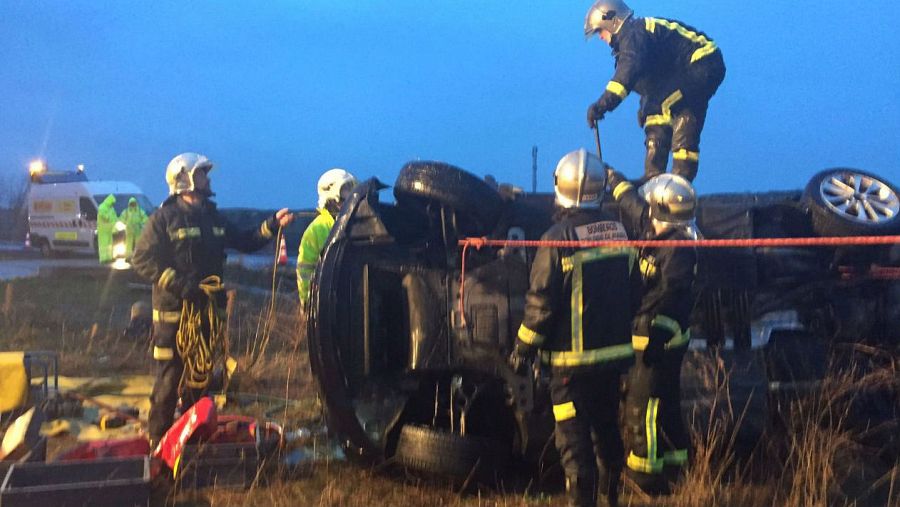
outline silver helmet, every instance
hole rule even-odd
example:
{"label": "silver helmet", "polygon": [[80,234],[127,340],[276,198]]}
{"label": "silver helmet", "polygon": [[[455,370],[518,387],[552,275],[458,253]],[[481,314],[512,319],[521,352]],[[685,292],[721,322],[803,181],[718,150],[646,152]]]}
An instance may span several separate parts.
{"label": "silver helmet", "polygon": [[598,208],[602,202],[607,181],[606,166],[599,157],[582,148],[567,154],[560,160],[554,173],[554,187],[556,198],[556,204],[564,208]]}
{"label": "silver helmet", "polygon": [[604,29],[613,34],[618,33],[625,21],[633,15],[633,10],[626,5],[624,1],[620,0],[597,0],[588,11],[585,18],[585,23],[584,27],[585,37],[588,38]]}
{"label": "silver helmet", "polygon": [[166,181],[169,187],[169,191],[170,195],[174,195],[194,191],[194,171],[201,170],[206,173],[212,170],[213,164],[208,158],[200,154],[188,152],[176,156],[169,163],[166,170]]}
{"label": "silver helmet", "polygon": [[689,181],[683,177],[675,174],[665,173],[649,179],[638,191],[648,203],[650,208],[649,213],[651,219],[662,224],[677,225],[688,225],[692,223],[695,217],[697,202],[695,190]]}

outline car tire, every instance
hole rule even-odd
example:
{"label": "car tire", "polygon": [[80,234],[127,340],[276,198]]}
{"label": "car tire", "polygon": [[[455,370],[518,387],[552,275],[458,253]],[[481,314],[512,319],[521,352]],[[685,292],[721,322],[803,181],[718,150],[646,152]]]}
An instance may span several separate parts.
{"label": "car tire", "polygon": [[47,259],[52,258],[56,255],[48,239],[42,239],[40,242],[39,247],[42,257]]}
{"label": "car tire", "polygon": [[427,161],[415,161],[406,164],[401,170],[395,183],[394,194],[399,203],[421,207],[429,202],[436,202],[455,211],[459,220],[457,224],[460,234],[485,235],[491,232],[498,221],[503,207],[503,200],[498,192],[481,179],[457,167],[443,162]]}
{"label": "car tire", "polygon": [[804,202],[810,211],[813,229],[817,235],[845,237],[850,236],[893,234],[900,230],[900,191],[894,186],[881,177],[861,170],[848,168],[834,168],[817,173],[807,184],[804,194]]}
{"label": "car tire", "polygon": [[463,479],[474,473],[473,477],[480,481],[488,481],[495,472],[502,471],[508,460],[510,450],[497,440],[478,436],[467,436],[418,425],[404,425],[401,431],[394,457],[397,463],[417,471]]}

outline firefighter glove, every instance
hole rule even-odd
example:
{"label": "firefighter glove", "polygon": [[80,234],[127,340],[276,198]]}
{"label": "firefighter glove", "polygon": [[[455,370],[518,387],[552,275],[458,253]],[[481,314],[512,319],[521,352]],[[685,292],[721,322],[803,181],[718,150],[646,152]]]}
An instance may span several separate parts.
{"label": "firefighter glove", "polygon": [[627,181],[625,177],[622,173],[607,165],[607,177],[608,185],[610,189],[614,189],[620,184]]}
{"label": "firefighter glove", "polygon": [[672,335],[671,331],[659,327],[653,326],[650,331],[649,341],[643,355],[643,361],[645,365],[651,367],[660,365],[663,359],[665,348],[665,344],[671,339]]}
{"label": "firefighter glove", "polygon": [[200,280],[198,276],[194,275],[177,276],[169,285],[169,287],[173,293],[177,294],[181,299],[194,300],[200,299],[204,294],[200,287]]}
{"label": "firefighter glove", "polygon": [[536,350],[532,347],[518,342],[508,358],[508,364],[515,374],[520,375],[524,375],[531,369],[535,356]]}
{"label": "firefighter glove", "polygon": [[603,103],[604,101],[602,99],[590,105],[587,111],[587,123],[590,128],[594,128],[595,124],[600,121],[604,118],[605,114],[608,110],[604,107]]}

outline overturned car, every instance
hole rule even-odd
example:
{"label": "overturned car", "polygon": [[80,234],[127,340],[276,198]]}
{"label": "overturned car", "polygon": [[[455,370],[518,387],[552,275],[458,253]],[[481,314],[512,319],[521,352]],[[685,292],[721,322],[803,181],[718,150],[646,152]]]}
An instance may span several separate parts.
{"label": "overturned car", "polygon": [[[375,462],[391,458],[412,468],[464,477],[478,470],[500,471],[511,462],[539,464],[552,446],[553,415],[546,380],[537,370],[533,375],[516,376],[505,363],[523,315],[533,250],[512,247],[464,249],[457,242],[464,237],[537,240],[552,223],[553,196],[496,187],[454,166],[437,162],[412,162],[403,167],[392,190],[396,203],[379,199],[387,187],[374,179],[358,186],[336,220],[313,282],[307,331],[312,366],[326,410],[329,428],[338,435],[349,457]],[[692,349],[764,350],[763,389],[783,390],[817,378],[824,365],[823,345],[838,339],[896,340],[900,324],[900,285],[892,278],[900,264],[900,245],[867,247],[850,246],[798,248],[728,248],[701,252],[692,322]],[[697,219],[700,230],[708,239],[890,235],[900,230],[898,189],[882,178],[860,170],[839,168],[819,172],[803,191],[701,196]],[[615,212],[612,198],[604,204]]]}

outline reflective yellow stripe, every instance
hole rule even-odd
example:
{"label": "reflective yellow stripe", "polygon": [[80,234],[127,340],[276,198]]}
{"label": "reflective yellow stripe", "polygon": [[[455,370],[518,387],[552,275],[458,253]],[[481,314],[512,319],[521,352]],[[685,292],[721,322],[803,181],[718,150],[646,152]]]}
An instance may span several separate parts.
{"label": "reflective yellow stripe", "polygon": [[518,331],[518,338],[523,342],[529,345],[533,345],[538,346],[544,342],[545,338],[544,336],[530,329],[523,324],[520,327]]}
{"label": "reflective yellow stripe", "polygon": [[665,465],[669,465],[680,466],[686,463],[688,459],[688,451],[683,449],[678,450],[665,452],[663,456],[663,461]]}
{"label": "reflective yellow stripe", "polygon": [[690,151],[686,149],[679,149],[673,153],[673,160],[684,160],[698,162],[699,160],[699,152]]}
{"label": "reflective yellow stripe", "polygon": [[268,225],[268,221],[266,220],[261,224],[260,231],[260,235],[264,238],[269,239],[273,237],[273,234],[271,230]]}
{"label": "reflective yellow stripe", "polygon": [[670,331],[673,335],[677,334],[681,332],[681,327],[678,322],[671,318],[665,315],[658,314],[651,320],[651,327],[659,327]]}
{"label": "reflective yellow stripe", "polygon": [[628,90],[621,84],[615,81],[609,81],[606,87],[606,91],[608,91],[618,96],[623,99],[628,95]]}
{"label": "reflective yellow stripe", "polygon": [[672,124],[672,120],[671,109],[677,102],[683,98],[682,90],[676,90],[665,99],[661,106],[662,115],[651,115],[646,118],[645,126],[663,126]]}
{"label": "reflective yellow stripe", "polygon": [[169,232],[170,239],[173,241],[180,241],[189,238],[197,238],[201,237],[201,232],[199,227],[189,227],[187,228],[180,228]]}
{"label": "reflective yellow stripe", "polygon": [[613,191],[613,199],[618,200],[623,193],[633,188],[633,185],[629,182],[625,181],[618,184]]}
{"label": "reflective yellow stripe", "polygon": [[649,343],[649,337],[647,336],[632,335],[632,346],[635,351],[644,351]]}
{"label": "reflective yellow stripe", "polygon": [[576,415],[576,409],[573,402],[568,402],[558,405],[554,405],[553,408],[554,418],[556,422],[561,422],[570,419],[574,418]]}
{"label": "reflective yellow stripe", "polygon": [[174,355],[174,350],[170,347],[160,347],[154,346],[153,353],[153,358],[156,360],[169,360],[173,359]]}
{"label": "reflective yellow stripe", "polygon": [[161,288],[167,288],[176,275],[176,271],[172,268],[166,268],[160,276],[157,283]]}
{"label": "reflective yellow stripe", "polygon": [[645,473],[661,473],[663,466],[663,462],[657,458],[657,430],[656,428],[659,399],[650,397],[648,401],[647,409],[645,419],[645,427],[647,442],[647,458],[642,458],[631,452],[628,457],[627,462],[627,466],[633,470]]}
{"label": "reflective yellow stripe", "polygon": [[177,311],[160,311],[156,309],[153,309],[153,321],[156,322],[168,323],[172,323],[176,324],[180,322],[181,312]]}
{"label": "reflective yellow stripe", "polygon": [[617,345],[580,352],[562,351],[541,351],[541,358],[543,363],[558,367],[571,367],[588,365],[611,361],[632,357],[634,352],[631,344],[625,344]]}
{"label": "reflective yellow stripe", "polygon": [[572,256],[568,257],[563,257],[561,260],[561,265],[563,273],[571,272],[574,268],[574,260]]}
{"label": "reflective yellow stripe", "polygon": [[657,269],[655,262],[655,259],[651,256],[642,256],[640,259],[640,268],[642,276],[646,279],[648,278],[652,278],[656,275]]}
{"label": "reflective yellow stripe", "polygon": [[224,237],[226,233],[226,229],[222,227],[213,227],[212,230],[214,236],[219,237]]}
{"label": "reflective yellow stripe", "polygon": [[716,43],[704,36],[688,29],[678,23],[656,18],[645,18],[645,29],[649,32],[654,33],[656,25],[660,25],[679,34],[681,36],[700,46],[698,49],[693,52],[690,63],[694,63],[699,60],[712,53],[717,49]]}

